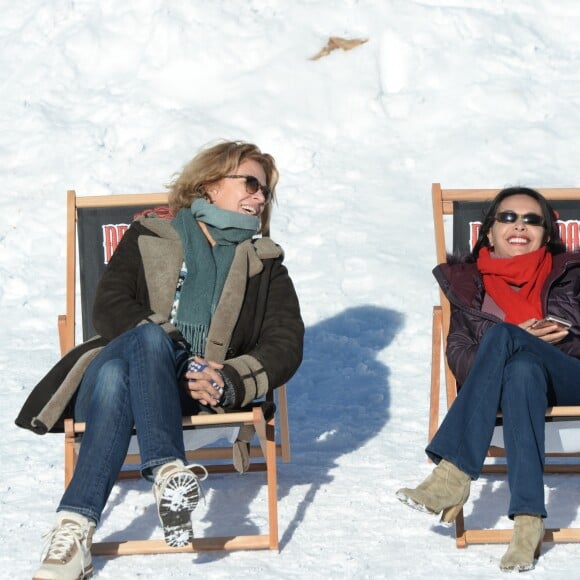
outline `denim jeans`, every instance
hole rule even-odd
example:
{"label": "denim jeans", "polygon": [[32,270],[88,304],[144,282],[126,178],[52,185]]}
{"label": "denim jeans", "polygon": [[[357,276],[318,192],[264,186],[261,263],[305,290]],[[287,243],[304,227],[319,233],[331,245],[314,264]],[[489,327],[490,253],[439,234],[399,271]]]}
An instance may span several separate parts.
{"label": "denim jeans", "polygon": [[505,448],[511,497],[508,514],[512,519],[515,514],[531,514],[546,517],[543,478],[545,458],[545,412],[548,405],[580,405],[580,361],[512,324],[499,323],[484,334],[471,370],[435,436],[426,449],[428,456],[436,463],[445,458],[474,479],[479,477],[492,437],[497,411],[502,410]]}
{"label": "denim jeans", "polygon": [[184,395],[178,385],[178,377],[182,375],[188,352],[173,342],[161,328],[154,324],[144,324],[124,333],[106,345],[87,368],[77,393],[74,408],[75,421],[86,421],[86,428],[73,478],[63,496],[57,511],[67,510],[82,514],[98,523],[106,502],[125,459],[133,429],[135,426],[142,460],[141,474],[152,481],[152,468],[176,459],[185,460],[182,426],[182,414],[196,412],[196,402]]}

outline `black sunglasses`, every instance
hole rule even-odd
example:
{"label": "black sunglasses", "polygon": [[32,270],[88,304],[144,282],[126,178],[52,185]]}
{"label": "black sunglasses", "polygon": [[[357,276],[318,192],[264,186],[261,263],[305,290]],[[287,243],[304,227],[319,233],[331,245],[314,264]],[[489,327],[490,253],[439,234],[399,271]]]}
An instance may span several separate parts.
{"label": "black sunglasses", "polygon": [[514,223],[521,218],[524,224],[534,226],[545,226],[545,221],[543,217],[535,213],[529,213],[522,215],[518,214],[513,211],[503,211],[496,214],[495,220],[501,223],[508,224]]}
{"label": "black sunglasses", "polygon": [[247,193],[253,195],[259,190],[261,191],[265,199],[265,203],[269,203],[272,197],[272,193],[270,189],[265,185],[261,185],[259,181],[255,176],[249,175],[226,175],[225,178],[240,179],[245,179],[245,184]]}

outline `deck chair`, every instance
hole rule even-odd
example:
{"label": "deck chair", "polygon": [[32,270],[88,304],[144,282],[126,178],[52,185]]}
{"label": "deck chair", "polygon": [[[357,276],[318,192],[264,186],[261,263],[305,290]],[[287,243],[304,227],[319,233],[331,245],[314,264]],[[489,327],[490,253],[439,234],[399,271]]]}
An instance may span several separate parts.
{"label": "deck chair", "polygon": [[[440,183],[433,183],[432,194],[437,263],[446,263],[447,251],[470,252],[477,239],[485,209],[500,189],[442,189]],[[546,415],[546,473],[580,473],[580,406],[557,406],[548,409]],[[428,440],[432,439],[440,423],[440,406],[442,375],[445,381],[447,410],[457,397],[457,386],[455,378],[444,356],[450,321],[450,303],[440,290],[441,305],[434,305],[432,327],[432,355],[429,428]],[[579,247],[580,201],[580,188],[538,189],[549,201],[559,215],[558,223],[561,237],[571,252]],[[458,548],[465,548],[469,544],[496,543],[510,543],[512,530],[488,529],[465,529],[465,521],[462,509],[455,522],[456,544]],[[501,427],[496,427],[486,462],[482,473],[506,473],[505,457]],[[545,542],[580,542],[580,528],[545,529]],[[452,247],[446,244],[446,239],[453,239]]]}
{"label": "deck chair", "polygon": [[[268,499],[268,531],[264,534],[203,538],[196,538],[191,547],[171,548],[162,540],[133,540],[93,544],[92,551],[94,555],[113,555],[140,554],[210,550],[278,549],[277,484],[276,462],[279,455],[285,463],[290,461],[290,450],[286,390],[284,384],[276,389],[276,402],[273,394],[268,396],[265,402],[240,412],[184,417],[183,423],[187,460],[202,462],[210,474],[234,471],[231,446],[199,447],[220,437],[234,438],[239,428],[254,429],[259,443],[250,446],[250,471],[266,471]],[[96,334],[92,324],[91,311],[97,283],[122,236],[136,216],[153,210],[160,214],[167,213],[167,193],[90,196],[77,196],[75,190],[67,191],[66,314],[58,316],[60,348],[63,355],[75,346],[77,312],[76,301],[77,285],[80,290],[82,318],[82,336],[85,340]],[[64,421],[65,441],[65,488],[73,476],[85,425],[69,418]],[[120,478],[138,477],[139,471],[132,466],[140,463],[138,448],[132,441]],[[278,415],[278,444],[276,440],[275,410]]]}

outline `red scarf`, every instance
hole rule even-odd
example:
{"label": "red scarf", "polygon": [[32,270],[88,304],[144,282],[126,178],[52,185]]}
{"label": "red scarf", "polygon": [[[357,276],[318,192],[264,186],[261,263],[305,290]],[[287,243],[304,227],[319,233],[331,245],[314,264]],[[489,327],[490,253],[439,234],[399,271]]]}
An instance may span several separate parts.
{"label": "red scarf", "polygon": [[477,266],[483,278],[485,290],[506,315],[505,321],[515,324],[519,324],[524,321],[533,318],[539,319],[543,317],[541,298],[541,293],[544,283],[552,268],[552,256],[544,247],[529,253],[509,258],[493,258],[488,248],[484,247],[480,251],[477,261]]}

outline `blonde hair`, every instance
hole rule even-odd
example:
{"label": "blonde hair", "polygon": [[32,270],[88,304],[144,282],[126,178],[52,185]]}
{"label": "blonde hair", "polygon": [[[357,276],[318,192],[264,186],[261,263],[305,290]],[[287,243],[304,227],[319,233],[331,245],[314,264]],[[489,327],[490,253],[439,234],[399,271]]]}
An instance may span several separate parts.
{"label": "blonde hair", "polygon": [[[171,213],[175,215],[183,208],[189,207],[196,198],[208,198],[207,187],[223,178],[237,169],[240,164],[247,159],[251,159],[259,163],[264,170],[266,177],[266,184],[272,193],[272,202],[275,198],[275,190],[279,176],[274,159],[271,155],[262,152],[256,145],[240,141],[224,141],[201,149],[195,157],[184,166],[182,170],[167,187],[169,191],[168,202]],[[265,205],[261,218],[262,225],[261,230],[262,235],[269,235],[269,225],[272,203]]]}

